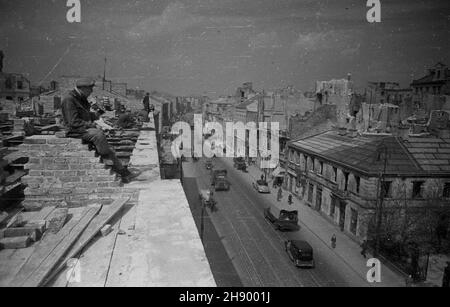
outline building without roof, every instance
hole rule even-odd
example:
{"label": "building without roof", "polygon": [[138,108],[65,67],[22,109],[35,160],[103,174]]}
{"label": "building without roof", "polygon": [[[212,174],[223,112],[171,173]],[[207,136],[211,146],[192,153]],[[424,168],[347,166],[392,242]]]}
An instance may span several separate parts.
{"label": "building without roof", "polygon": [[30,90],[31,86],[30,82],[26,77],[21,74],[13,73],[8,73],[0,72],[0,99],[2,99],[14,102],[15,104],[19,104],[27,100],[29,100],[30,96]]}
{"label": "building without roof", "polygon": [[450,209],[450,138],[414,137],[404,139],[393,136],[365,136],[351,137],[332,130],[318,135],[300,139],[289,143],[287,153],[287,175],[285,179],[285,188],[314,208],[356,240],[360,240],[373,238],[373,221],[382,197],[385,213],[389,212],[399,207],[403,208],[400,217],[411,211],[420,212],[424,209],[437,208]]}

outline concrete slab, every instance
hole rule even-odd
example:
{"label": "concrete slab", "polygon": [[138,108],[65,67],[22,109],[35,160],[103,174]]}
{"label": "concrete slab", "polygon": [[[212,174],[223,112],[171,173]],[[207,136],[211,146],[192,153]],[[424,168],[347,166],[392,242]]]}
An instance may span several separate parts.
{"label": "concrete slab", "polygon": [[[108,282],[108,286],[143,286],[162,287],[166,286],[177,287],[215,287],[216,285],[197,230],[193,219],[180,181],[157,181],[149,184],[146,190],[142,190],[139,199],[136,215],[135,231],[130,240],[122,244],[118,240],[110,272],[114,275],[120,275],[120,283]],[[113,274],[119,270],[120,274]]]}

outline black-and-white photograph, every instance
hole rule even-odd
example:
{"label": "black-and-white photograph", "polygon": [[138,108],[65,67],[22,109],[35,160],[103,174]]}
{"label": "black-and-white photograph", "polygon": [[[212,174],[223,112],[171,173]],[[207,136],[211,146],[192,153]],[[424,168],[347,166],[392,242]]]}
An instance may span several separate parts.
{"label": "black-and-white photograph", "polygon": [[0,0],[0,287],[131,287],[176,288],[171,298],[178,303],[276,303],[275,288],[310,287],[450,287],[450,45],[450,1],[441,0]]}

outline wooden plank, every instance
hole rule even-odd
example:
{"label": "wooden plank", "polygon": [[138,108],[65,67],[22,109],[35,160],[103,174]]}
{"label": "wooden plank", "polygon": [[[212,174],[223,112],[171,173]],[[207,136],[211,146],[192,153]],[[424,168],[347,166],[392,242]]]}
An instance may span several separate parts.
{"label": "wooden plank", "polygon": [[14,183],[21,178],[27,174],[25,171],[15,171],[14,173],[6,178],[6,185],[9,185]]}
{"label": "wooden plank", "polygon": [[29,247],[32,241],[32,239],[28,236],[20,236],[18,237],[6,237],[0,240],[0,249],[21,249]]}
{"label": "wooden plank", "polygon": [[95,217],[100,211],[101,207],[95,208],[90,208],[88,214],[83,217],[77,225],[63,241],[52,252],[45,260],[35,272],[28,278],[24,284],[25,287],[37,287],[41,285],[45,279],[57,265],[68,251],[82,234]]}
{"label": "wooden plank", "polygon": [[21,208],[9,221],[6,226],[6,228],[12,227],[13,226],[17,223],[21,223],[22,222],[21,217],[21,213],[23,210],[23,208]]}
{"label": "wooden plank", "polygon": [[112,257],[115,252],[116,238],[123,237],[118,235],[124,215],[128,214],[129,210],[132,210],[132,205],[126,204],[122,210],[111,220],[107,223],[113,224],[114,231],[106,237],[102,237],[98,235],[92,240],[91,240],[87,246],[83,248],[82,252],[73,259],[77,259],[80,263],[82,274],[80,282],[68,282],[66,276],[71,269],[67,265],[64,270],[58,273],[56,278],[45,285],[49,287],[105,287],[107,278],[110,272],[110,265]]}
{"label": "wooden plank", "polygon": [[104,206],[102,210],[99,215],[95,217],[83,233],[79,239],[75,243],[62,262],[58,266],[51,274],[42,285],[51,280],[63,269],[64,269],[69,259],[74,258],[95,236],[123,207],[130,198],[123,198],[115,201],[110,205]]}
{"label": "wooden plank", "polygon": [[132,241],[128,235],[132,235],[134,231],[128,229],[135,229],[136,216],[138,205],[134,205],[131,209],[127,211],[120,221],[120,227],[119,231],[124,231],[127,233],[124,235],[118,235],[111,260],[109,264],[109,271],[105,284],[106,287],[120,287],[120,285],[125,284],[127,280],[124,278],[128,278],[123,273],[128,271],[132,263],[132,257],[130,253],[124,252],[132,250]]}
{"label": "wooden plank", "polygon": [[12,285],[15,286],[23,286],[27,281],[39,268],[50,255],[66,240],[67,240],[71,233],[73,233],[84,230],[84,222],[92,220],[96,213],[98,212],[99,208],[86,208],[83,213],[82,217],[79,219],[71,219],[57,235],[46,235],[39,245],[37,245],[34,252],[23,266],[14,279]]}
{"label": "wooden plank", "polygon": [[4,222],[8,217],[9,215],[5,212],[0,212],[0,224]]}
{"label": "wooden plank", "polygon": [[31,223],[35,221],[41,221],[46,220],[55,209],[57,207],[54,206],[50,207],[45,207],[38,211],[23,212],[21,213],[23,220],[27,222],[27,223]]}
{"label": "wooden plank", "polygon": [[0,287],[7,287],[11,286],[12,281],[20,269],[24,264],[33,252],[35,247],[31,247],[24,249],[8,250],[4,250],[0,251]]}
{"label": "wooden plank", "polygon": [[2,230],[0,230],[1,233],[4,238],[23,237],[30,237],[33,242],[35,242],[41,238],[42,232],[35,228],[31,227],[23,227],[19,228],[9,228]]}
{"label": "wooden plank", "polygon": [[50,125],[42,127],[34,127],[38,129],[36,130],[43,131],[58,131],[60,128],[60,126],[56,124],[52,125]]}
{"label": "wooden plank", "polygon": [[12,184],[5,187],[4,189],[4,193],[6,193],[16,188],[21,185],[21,182],[17,182],[17,183]]}

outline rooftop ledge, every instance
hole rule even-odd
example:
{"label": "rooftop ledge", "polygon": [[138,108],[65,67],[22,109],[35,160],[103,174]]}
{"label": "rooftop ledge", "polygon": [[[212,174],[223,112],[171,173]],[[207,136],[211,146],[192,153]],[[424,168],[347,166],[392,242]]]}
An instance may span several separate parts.
{"label": "rooftop ledge", "polygon": [[[130,183],[124,187],[140,191],[137,204],[129,204],[111,221],[113,232],[103,237],[98,235],[77,259],[80,270],[79,280],[68,280],[68,268],[60,273],[48,286],[59,287],[217,287],[182,186],[179,180],[162,181],[160,177],[156,137],[153,121],[141,132],[130,162],[130,167],[142,170],[142,174],[138,181]],[[12,264],[20,268],[17,257],[8,261],[9,257],[0,255],[0,272],[11,271]],[[26,261],[34,248],[17,250],[22,256],[21,261]],[[9,278],[1,277],[0,286],[8,286]],[[82,210],[72,209],[74,216]]]}
{"label": "rooftop ledge", "polygon": [[147,124],[141,132],[130,160],[130,167],[139,169],[144,172],[137,181],[124,186],[139,189],[139,199],[136,205],[128,207],[125,214],[113,226],[115,235],[111,234],[106,237],[102,237],[85,251],[81,258],[81,283],[67,283],[65,271],[61,275],[55,285],[65,284],[69,286],[144,287],[215,287],[216,284],[182,186],[179,180],[162,181],[160,177],[156,135],[154,128],[153,116],[150,116],[151,122]]}

